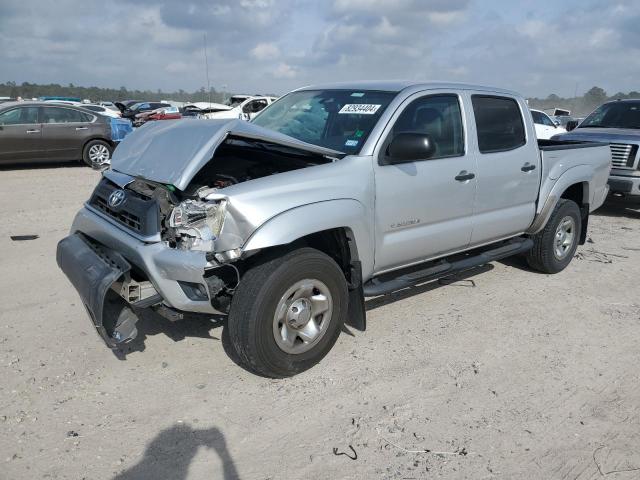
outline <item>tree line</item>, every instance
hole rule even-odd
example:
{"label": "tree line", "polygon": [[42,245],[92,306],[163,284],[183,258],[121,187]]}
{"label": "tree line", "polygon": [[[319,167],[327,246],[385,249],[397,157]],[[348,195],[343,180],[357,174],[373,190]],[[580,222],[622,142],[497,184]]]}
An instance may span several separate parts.
{"label": "tree line", "polygon": [[[173,92],[166,92],[159,89],[155,91],[147,90],[130,90],[123,86],[119,88],[105,88],[94,86],[89,87],[77,86],[73,84],[63,85],[53,83],[49,84],[40,84],[25,82],[18,84],[12,81],[0,84],[0,97],[5,96],[13,98],[21,97],[25,99],[37,98],[43,96],[59,96],[74,97],[96,101],[118,101],[130,99],[135,99],[152,101],[171,100],[182,102],[194,102],[201,101],[222,102],[231,94],[213,89],[209,92],[203,87],[193,92],[187,92],[181,89]],[[552,94],[545,98],[529,98],[529,107],[542,110],[552,109],[556,107],[570,110],[574,116],[584,116],[606,101],[615,99],[640,98],[640,92],[636,91],[625,93],[619,92],[611,96],[602,88],[594,86],[582,96],[569,98],[565,98]]]}
{"label": "tree line", "polygon": [[73,97],[95,101],[118,101],[130,99],[136,99],[149,101],[172,100],[182,102],[197,102],[201,101],[222,102],[232,94],[213,89],[209,92],[203,87],[193,92],[187,92],[181,89],[173,92],[166,92],[159,89],[155,91],[147,90],[130,90],[123,86],[119,88],[105,88],[94,86],[89,87],[77,86],[71,83],[67,85],[62,85],[54,83],[48,84],[40,84],[25,82],[20,84],[10,81],[5,83],[0,83],[0,96],[15,98],[20,97],[24,99],[38,98],[44,96],[58,96]]}
{"label": "tree line", "polygon": [[596,108],[607,101],[619,99],[630,99],[628,98],[640,99],[640,92],[636,91],[632,91],[628,93],[619,92],[613,95],[609,96],[605,90],[595,85],[582,96],[569,98],[562,98],[555,94],[551,94],[546,98],[542,99],[538,98],[530,98],[528,101],[531,108],[542,110],[551,109],[556,107],[570,110],[574,116],[586,116]]}

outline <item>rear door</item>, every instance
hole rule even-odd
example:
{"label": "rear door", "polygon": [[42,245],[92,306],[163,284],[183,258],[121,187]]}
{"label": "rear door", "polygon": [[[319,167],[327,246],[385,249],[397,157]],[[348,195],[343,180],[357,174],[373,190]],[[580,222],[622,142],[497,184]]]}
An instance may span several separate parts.
{"label": "rear door", "polygon": [[47,152],[49,158],[57,160],[73,160],[82,158],[82,148],[86,141],[94,134],[92,122],[95,118],[93,115],[71,108],[59,106],[43,106],[42,119],[42,140]]}
{"label": "rear door", "polygon": [[[409,97],[394,116],[382,136],[383,140],[376,154],[378,160],[374,163],[375,183],[375,213],[376,235],[375,266],[376,273],[393,269],[463,249],[470,243],[472,229],[472,219],[476,188],[476,158],[467,146],[467,138],[464,105],[461,94],[435,91],[427,95],[423,92]],[[402,164],[386,165],[381,160],[395,135],[408,132],[429,134],[436,147],[436,153],[431,158]]]}
{"label": "rear door", "polygon": [[469,92],[470,98],[473,109],[475,132],[474,138],[478,169],[477,182],[477,194],[475,207],[473,233],[471,241],[472,245],[478,245],[520,234],[529,227],[534,218],[540,183],[540,156],[536,137],[531,122],[524,121],[527,106],[516,98],[503,95],[494,95],[481,92]]}
{"label": "rear door", "polygon": [[42,143],[42,131],[38,116],[39,112],[39,106],[19,106],[0,113],[0,163],[10,163],[22,161],[38,161],[45,158],[45,154]]}

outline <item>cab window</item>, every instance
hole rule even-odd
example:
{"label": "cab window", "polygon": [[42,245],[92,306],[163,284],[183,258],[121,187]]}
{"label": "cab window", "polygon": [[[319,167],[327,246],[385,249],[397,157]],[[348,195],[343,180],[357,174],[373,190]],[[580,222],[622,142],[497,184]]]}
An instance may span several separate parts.
{"label": "cab window", "polygon": [[429,134],[435,146],[435,154],[430,159],[460,156],[464,155],[465,150],[464,143],[464,134],[460,104],[457,95],[435,95],[420,98],[409,104],[398,118],[392,129],[392,138],[401,133],[414,133]]}
{"label": "cab window", "polygon": [[513,98],[479,95],[472,95],[472,103],[476,125],[479,149],[481,153],[488,153],[512,150],[524,145],[526,141],[524,125],[521,112],[517,102]]}

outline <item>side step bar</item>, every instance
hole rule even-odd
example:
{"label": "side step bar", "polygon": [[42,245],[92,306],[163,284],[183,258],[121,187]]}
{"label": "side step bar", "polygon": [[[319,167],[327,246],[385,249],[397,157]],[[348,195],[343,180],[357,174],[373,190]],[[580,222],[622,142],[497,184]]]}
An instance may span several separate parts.
{"label": "side step bar", "polygon": [[533,247],[533,241],[528,238],[518,238],[498,247],[465,257],[459,260],[449,262],[444,260],[430,267],[402,275],[384,281],[376,278],[370,280],[364,284],[364,297],[370,297],[388,294],[417,284],[451,275],[455,273],[473,268],[493,261],[526,252]]}

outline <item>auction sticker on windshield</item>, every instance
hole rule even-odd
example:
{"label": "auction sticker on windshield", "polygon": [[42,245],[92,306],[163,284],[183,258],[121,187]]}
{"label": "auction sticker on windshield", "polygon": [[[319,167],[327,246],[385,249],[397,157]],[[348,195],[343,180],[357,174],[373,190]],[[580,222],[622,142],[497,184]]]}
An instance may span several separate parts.
{"label": "auction sticker on windshield", "polygon": [[368,114],[373,115],[380,108],[381,104],[345,104],[338,113],[341,114]]}

